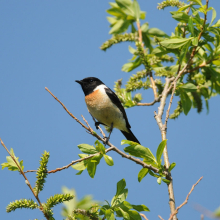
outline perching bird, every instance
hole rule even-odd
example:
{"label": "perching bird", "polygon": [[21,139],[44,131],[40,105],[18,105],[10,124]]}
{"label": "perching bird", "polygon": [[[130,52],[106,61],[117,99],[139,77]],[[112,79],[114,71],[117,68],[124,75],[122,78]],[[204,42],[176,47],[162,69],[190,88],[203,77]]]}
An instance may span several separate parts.
{"label": "perching bird", "polygon": [[[130,129],[131,127],[128,121],[126,113],[119,99],[116,94],[101,81],[97,78],[93,77],[89,77],[82,80],[76,80],[76,82],[80,84],[85,95],[85,101],[89,111],[94,118],[97,119],[96,128],[99,124],[108,125],[111,129],[116,128],[120,130],[126,138],[128,140],[136,142],[140,144],[140,143],[131,131]],[[110,138],[111,131],[109,135]]]}

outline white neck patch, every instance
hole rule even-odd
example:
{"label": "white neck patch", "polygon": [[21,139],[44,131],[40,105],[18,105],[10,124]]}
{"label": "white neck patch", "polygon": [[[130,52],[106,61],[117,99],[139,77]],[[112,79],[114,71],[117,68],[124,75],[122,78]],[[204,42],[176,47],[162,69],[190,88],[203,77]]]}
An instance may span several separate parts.
{"label": "white neck patch", "polygon": [[93,91],[99,90],[103,93],[107,93],[105,92],[105,88],[109,88],[105,85],[104,84],[97,86]]}

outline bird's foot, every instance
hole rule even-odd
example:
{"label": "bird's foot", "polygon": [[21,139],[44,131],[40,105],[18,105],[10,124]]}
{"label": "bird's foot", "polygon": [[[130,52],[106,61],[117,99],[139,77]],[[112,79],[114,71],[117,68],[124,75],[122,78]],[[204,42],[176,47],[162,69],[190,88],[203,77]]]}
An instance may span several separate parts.
{"label": "bird's foot", "polygon": [[98,128],[101,123],[99,122],[95,122],[95,126],[98,131]]}

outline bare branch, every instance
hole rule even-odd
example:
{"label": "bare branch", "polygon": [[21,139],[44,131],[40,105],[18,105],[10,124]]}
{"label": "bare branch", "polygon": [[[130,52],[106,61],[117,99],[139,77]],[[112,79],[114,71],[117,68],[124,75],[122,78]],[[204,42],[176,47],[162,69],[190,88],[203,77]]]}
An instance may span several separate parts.
{"label": "bare branch", "polygon": [[142,213],[139,214],[146,220],[148,220],[148,218]]}
{"label": "bare branch", "polygon": [[13,160],[18,168],[20,172],[24,178],[25,180],[25,182],[28,186],[32,192],[34,196],[38,202],[40,207],[40,209],[43,213],[46,218],[47,219],[49,220],[49,218],[45,212],[44,214],[43,207],[40,200],[39,200],[38,196],[34,191],[30,183],[25,174],[21,168],[19,164],[14,157],[7,148],[1,139],[0,137],[1,144],[5,149]]}
{"label": "bare branch", "polygon": [[177,214],[180,208],[181,208],[186,204],[187,204],[189,197],[192,192],[197,184],[202,180],[203,176],[201,177],[200,178],[192,187],[185,200],[181,205],[177,207],[174,213],[172,213],[169,219],[169,220],[173,220],[172,219],[174,216],[175,215]]}
{"label": "bare branch", "polygon": [[159,214],[158,217],[162,220],[164,220]]}
{"label": "bare branch", "polygon": [[157,102],[159,102],[162,96],[163,95],[159,95],[155,100],[154,98],[154,101],[150,103],[138,103],[137,106],[151,106],[155,104]]}

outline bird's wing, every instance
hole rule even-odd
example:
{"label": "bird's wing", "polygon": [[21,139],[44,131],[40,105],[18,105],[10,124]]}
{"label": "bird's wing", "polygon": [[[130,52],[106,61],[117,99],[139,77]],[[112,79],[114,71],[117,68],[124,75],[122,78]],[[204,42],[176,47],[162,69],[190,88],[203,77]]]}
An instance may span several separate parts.
{"label": "bird's wing", "polygon": [[126,113],[123,106],[122,106],[121,102],[115,93],[109,88],[105,88],[106,93],[111,100],[119,109],[122,113],[124,118],[125,119],[127,128],[131,128],[131,127],[128,121]]}

